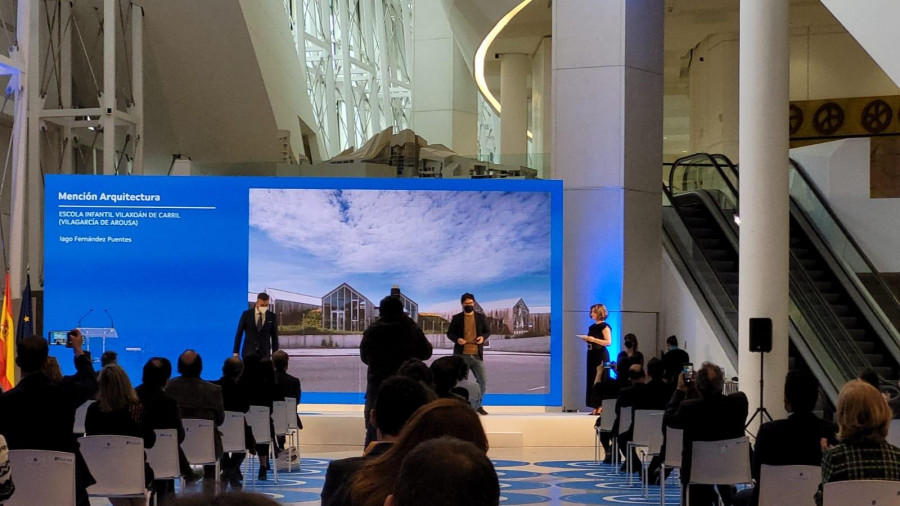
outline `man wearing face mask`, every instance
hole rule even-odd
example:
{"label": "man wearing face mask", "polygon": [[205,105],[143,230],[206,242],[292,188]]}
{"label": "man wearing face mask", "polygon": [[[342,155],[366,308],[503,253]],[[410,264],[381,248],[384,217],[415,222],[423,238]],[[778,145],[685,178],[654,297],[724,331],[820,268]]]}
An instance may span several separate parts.
{"label": "man wearing face mask", "polygon": [[[475,377],[477,383],[480,388],[482,400],[486,389],[486,372],[483,360],[483,350],[484,342],[490,337],[490,330],[486,318],[483,314],[475,312],[475,297],[470,293],[466,293],[461,296],[462,312],[453,316],[447,331],[448,338],[454,342],[454,354],[462,357]],[[475,410],[480,414],[484,415],[488,414],[480,404]]]}
{"label": "man wearing face mask", "polygon": [[[254,354],[264,359],[271,357],[272,352],[278,350],[277,321],[275,313],[268,310],[269,304],[269,295],[263,292],[258,294],[255,307],[244,311],[240,318],[234,342],[233,355],[237,358],[240,350],[240,356],[245,358],[249,355]],[[242,336],[245,340],[241,349]]]}

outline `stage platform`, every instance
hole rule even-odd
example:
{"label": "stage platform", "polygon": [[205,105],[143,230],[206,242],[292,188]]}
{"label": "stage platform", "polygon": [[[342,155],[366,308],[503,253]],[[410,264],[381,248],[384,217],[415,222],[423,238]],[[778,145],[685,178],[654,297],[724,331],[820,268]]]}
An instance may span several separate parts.
{"label": "stage platform", "polygon": [[[490,414],[481,417],[491,448],[550,447],[592,447],[594,443],[594,423],[597,417],[582,413],[563,413],[559,411],[549,411],[542,407],[484,406]],[[352,405],[302,405],[299,412],[305,429],[301,433],[302,445],[363,446],[364,440],[362,406]]]}

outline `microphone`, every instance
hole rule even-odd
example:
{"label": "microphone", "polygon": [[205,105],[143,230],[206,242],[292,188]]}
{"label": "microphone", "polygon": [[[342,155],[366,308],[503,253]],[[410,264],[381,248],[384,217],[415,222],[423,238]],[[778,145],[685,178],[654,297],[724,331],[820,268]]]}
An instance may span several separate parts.
{"label": "microphone", "polygon": [[83,319],[93,312],[94,310],[92,307],[88,312],[81,316],[78,321],[78,328],[80,328],[82,323]]}
{"label": "microphone", "polygon": [[109,318],[110,320],[110,328],[114,329],[115,327],[113,318],[106,308],[104,311]]}

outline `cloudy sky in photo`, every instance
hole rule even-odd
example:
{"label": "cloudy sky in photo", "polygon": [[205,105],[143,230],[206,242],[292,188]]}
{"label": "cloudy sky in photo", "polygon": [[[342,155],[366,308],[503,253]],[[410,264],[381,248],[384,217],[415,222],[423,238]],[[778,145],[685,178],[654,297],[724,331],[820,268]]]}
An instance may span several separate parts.
{"label": "cloudy sky in photo", "polygon": [[269,287],[320,297],[345,281],[376,303],[396,284],[426,312],[430,305],[456,300],[462,292],[472,291],[480,301],[520,297],[530,306],[550,306],[550,194],[541,192],[275,189],[250,189],[249,292]]}

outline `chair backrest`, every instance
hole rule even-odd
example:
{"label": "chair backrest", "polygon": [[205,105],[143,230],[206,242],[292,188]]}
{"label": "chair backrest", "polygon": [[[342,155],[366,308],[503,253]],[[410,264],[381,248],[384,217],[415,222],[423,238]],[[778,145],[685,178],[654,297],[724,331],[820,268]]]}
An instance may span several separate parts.
{"label": "chair backrest", "polygon": [[633,407],[624,407],[620,409],[619,418],[620,418],[619,422],[618,431],[620,434],[628,431],[632,424],[633,414]]}
{"label": "chair backrest", "polygon": [[692,448],[690,483],[705,484],[726,484],[747,483],[751,482],[750,453],[750,444],[748,438],[745,436],[740,438],[714,441],[694,441]]}
{"label": "chair backrest", "polygon": [[73,505],[75,501],[75,455],[71,453],[37,450],[9,450],[9,459],[11,474],[15,487],[15,492],[3,505],[8,506],[18,506],[51,505]]}
{"label": "chair backrest", "polygon": [[602,408],[602,412],[600,430],[607,432],[612,431],[616,418],[615,408],[616,398],[604,399],[601,404]]}
{"label": "chair backrest", "polygon": [[299,429],[298,424],[297,412],[298,408],[298,399],[291,397],[285,397],[286,407],[287,405],[287,411],[286,415],[287,419],[287,425],[289,430],[295,430]]}
{"label": "chair backrest", "polygon": [[226,411],[224,423],[218,427],[222,435],[223,452],[235,452],[242,453],[246,451],[244,413],[230,411]]}
{"label": "chair backrest", "polygon": [[193,465],[208,464],[212,464],[216,462],[214,433],[215,427],[213,420],[199,419],[183,419],[183,424],[185,431],[185,437],[181,447],[189,463]]}
{"label": "chair backrest", "polygon": [[888,434],[886,440],[891,445],[900,447],[900,419],[894,419],[890,421]]}
{"label": "chair backrest", "polygon": [[683,430],[670,427],[666,427],[666,432],[665,443],[666,447],[665,464],[668,467],[676,467],[680,468],[682,464],[683,440]]}
{"label": "chair backrest", "polygon": [[287,419],[287,405],[285,401],[274,401],[271,415],[275,436],[281,436],[287,434],[288,430]]}
{"label": "chair backrest", "polygon": [[892,506],[900,504],[900,482],[892,481],[868,480],[856,480],[824,483],[823,491],[823,506]]}
{"label": "chair backrest", "polygon": [[634,410],[634,429],[632,441],[635,444],[647,446],[650,454],[658,454],[663,444],[663,422],[662,422],[664,411],[660,410]]}
{"label": "chair backrest", "polygon": [[154,473],[155,479],[173,479],[180,476],[177,431],[176,429],[155,429],[156,439],[153,447],[146,449],[146,454],[147,460]]}
{"label": "chair backrest", "polygon": [[268,406],[251,406],[245,415],[248,425],[250,425],[254,438],[257,444],[266,444],[271,442],[271,434],[269,422],[270,418],[270,412]]}
{"label": "chair backrest", "polygon": [[143,495],[145,492],[144,443],[141,438],[125,436],[107,435],[97,435],[78,438],[81,453],[96,483],[86,489],[91,496],[115,497]]}
{"label": "chair backrest", "polygon": [[821,480],[821,468],[817,466],[797,465],[771,466],[765,464],[761,466],[759,486],[759,506],[775,506],[783,504],[789,504],[799,506],[813,506],[815,502],[814,497]]}
{"label": "chair backrest", "polygon": [[85,428],[85,424],[86,414],[89,406],[97,401],[94,400],[88,400],[78,407],[75,412],[75,417],[73,429],[73,434],[84,435],[86,431]]}

